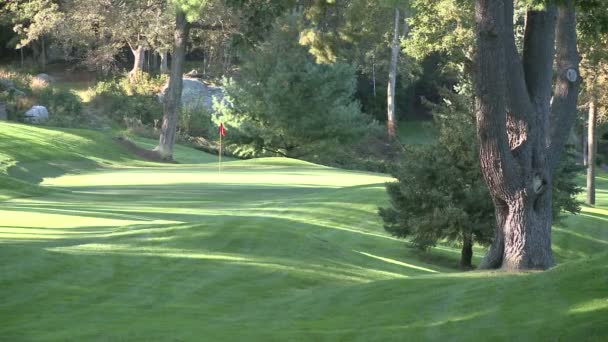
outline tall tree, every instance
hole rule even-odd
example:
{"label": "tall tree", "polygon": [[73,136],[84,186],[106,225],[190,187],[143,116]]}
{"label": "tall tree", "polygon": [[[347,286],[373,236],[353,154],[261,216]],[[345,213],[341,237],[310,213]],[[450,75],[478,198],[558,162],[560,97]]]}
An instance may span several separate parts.
{"label": "tall tree", "polygon": [[209,0],[173,0],[172,3],[175,13],[175,22],[174,41],[170,76],[167,96],[164,97],[163,110],[163,117],[160,136],[158,145],[155,150],[160,154],[161,158],[168,160],[172,160],[173,156],[173,148],[175,143],[178,118],[181,108],[181,98],[183,83],[183,71],[187,45],[190,29],[190,23],[200,18],[206,5]]}
{"label": "tall tree", "polygon": [[[523,57],[518,54],[513,28],[514,7],[513,0],[476,0],[476,35],[477,47],[476,62],[477,130],[480,147],[481,168],[495,206],[496,224],[494,241],[480,268],[500,268],[512,270],[546,269],[554,265],[551,243],[552,207],[552,185],[554,173],[575,119],[580,79],[574,1],[570,0],[561,1],[557,9],[553,4],[540,9],[531,8],[527,10],[523,44]],[[554,58],[556,65],[556,80],[552,91]]]}
{"label": "tall tree", "polygon": [[395,92],[397,77],[397,65],[400,52],[400,23],[401,21],[399,8],[395,7],[394,30],[393,39],[391,49],[391,59],[389,69],[389,78],[387,90],[387,127],[388,137],[392,139],[396,138],[395,100]]}
{"label": "tall tree", "polygon": [[30,46],[34,43],[39,44],[34,48],[39,51],[38,55],[41,69],[44,71],[47,63],[47,47],[49,38],[53,35],[64,18],[64,14],[61,10],[57,1],[49,0],[32,0],[28,1],[12,1],[8,3],[0,9],[0,16],[5,17],[14,25],[13,30],[18,34],[20,41],[15,47],[21,49],[26,46]]}
{"label": "tall tree", "polygon": [[608,10],[602,0],[582,0],[577,3],[581,10],[578,15],[579,47],[582,57],[581,66],[581,74],[584,80],[582,95],[583,99],[587,101],[587,133],[586,146],[583,146],[585,161],[587,168],[587,202],[590,206],[595,204],[595,187],[597,142],[596,131],[599,123],[606,120],[608,103],[608,95],[605,91],[608,87],[608,35]]}

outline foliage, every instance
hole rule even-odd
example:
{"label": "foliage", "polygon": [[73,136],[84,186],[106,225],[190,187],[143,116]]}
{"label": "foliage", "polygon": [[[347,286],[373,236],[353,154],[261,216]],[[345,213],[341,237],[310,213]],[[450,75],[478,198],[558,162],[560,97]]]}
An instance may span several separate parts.
{"label": "foliage", "polygon": [[193,137],[215,137],[216,133],[216,127],[212,120],[212,113],[208,110],[202,107],[183,107],[179,117],[178,127],[180,134]]}
{"label": "foliage", "polygon": [[28,1],[15,1],[9,2],[4,8],[0,7],[0,16],[4,17],[14,25],[13,30],[18,34],[19,42],[15,44],[16,49],[27,46],[32,42],[40,39],[55,32],[64,19],[64,13],[60,11],[59,5],[54,0],[32,0]]}
{"label": "foliage", "polygon": [[9,119],[15,121],[21,121],[23,113],[35,105],[41,105],[47,108],[49,112],[49,120],[47,124],[56,126],[67,127],[77,127],[82,126],[84,110],[81,98],[69,90],[58,88],[53,86],[33,87],[32,76],[26,73],[8,68],[2,68],[0,71],[0,78],[6,79],[11,81],[15,84],[15,89],[4,89],[0,84],[0,102],[5,102]]}
{"label": "foliage", "polygon": [[165,76],[154,77],[143,74],[131,80],[124,77],[99,82],[95,88],[95,94],[91,102],[94,105],[100,108],[116,122],[120,123],[124,123],[125,118],[134,118],[140,120],[143,124],[152,125],[162,117],[162,107],[158,100],[157,96],[166,80]]}
{"label": "foliage", "polygon": [[237,79],[225,82],[228,103],[218,107],[220,115],[216,120],[225,122],[230,132],[230,142],[247,147],[248,152],[242,152],[252,155],[270,153],[294,157],[299,157],[320,152],[324,145],[348,143],[362,134],[371,120],[360,112],[359,104],[353,98],[355,87],[354,69],[349,65],[341,63],[330,65],[322,65],[316,64],[313,57],[307,53],[306,49],[297,43],[299,33],[296,23],[292,20],[283,20],[278,22],[268,41],[246,56]]}
{"label": "foliage", "polygon": [[50,116],[48,124],[65,127],[78,127],[82,121],[83,114],[83,106],[80,97],[70,91],[53,87],[46,87],[44,88],[40,88],[34,91],[35,96],[37,96],[39,104],[46,107],[49,112]]}
{"label": "foliage", "polygon": [[379,209],[379,213],[385,223],[385,230],[398,237],[411,237],[412,244],[421,249],[427,249],[443,239],[452,242],[463,242],[468,239],[483,245],[490,244],[493,233],[494,217],[493,205],[481,173],[475,135],[475,122],[471,109],[470,98],[451,95],[444,105],[436,106],[434,115],[439,134],[437,142],[431,145],[407,146],[401,161],[391,172],[398,182],[387,183],[386,187],[391,201],[391,207]]}

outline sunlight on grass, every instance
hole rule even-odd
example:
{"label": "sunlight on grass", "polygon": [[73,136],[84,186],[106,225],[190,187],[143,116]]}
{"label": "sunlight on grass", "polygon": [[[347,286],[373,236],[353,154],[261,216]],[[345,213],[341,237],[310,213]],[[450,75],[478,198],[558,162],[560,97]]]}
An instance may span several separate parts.
{"label": "sunlight on grass", "polygon": [[353,251],[355,252],[372,258],[384,261],[389,263],[398,265],[423,271],[433,273],[437,273],[439,272],[428,268],[421,267],[413,265],[399,261],[388,258],[378,256],[368,253],[357,251]]}
{"label": "sunlight on grass", "polygon": [[215,168],[186,168],[162,169],[158,168],[152,169],[125,171],[108,171],[83,175],[70,175],[58,178],[45,179],[42,185],[63,187],[141,185],[195,184],[203,184],[207,183],[220,184],[267,185],[296,187],[301,186],[320,186],[337,188],[337,187],[362,185],[387,182],[391,179],[389,177],[339,171],[331,169],[326,171],[312,170],[308,171],[284,170],[279,172],[243,166],[230,168],[227,164],[224,171],[220,174]]}
{"label": "sunlight on grass", "polygon": [[569,313],[577,314],[578,313],[584,313],[602,310],[608,309],[608,297],[604,298],[600,298],[596,299],[586,302],[577,304],[568,310]]}

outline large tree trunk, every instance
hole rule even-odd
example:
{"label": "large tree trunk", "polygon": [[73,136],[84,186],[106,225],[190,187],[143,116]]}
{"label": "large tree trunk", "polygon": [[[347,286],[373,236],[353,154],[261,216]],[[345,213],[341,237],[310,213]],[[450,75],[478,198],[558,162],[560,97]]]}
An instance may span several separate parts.
{"label": "large tree trunk", "polygon": [[173,147],[175,142],[178,117],[181,107],[181,98],[183,82],[183,67],[185,59],[186,48],[189,32],[189,26],[184,12],[178,11],[176,14],[176,26],[174,36],[175,41],[173,50],[171,70],[168,90],[164,100],[163,118],[159,143],[156,149],[164,160],[172,160]]}
{"label": "large tree trunk", "polygon": [[395,93],[397,73],[397,66],[400,49],[399,38],[399,30],[400,12],[398,8],[395,8],[394,35],[392,44],[391,59],[389,67],[389,77],[387,93],[387,125],[388,137],[393,140],[396,136],[395,109]]}
{"label": "large tree trunk", "polygon": [[[496,222],[494,242],[479,268],[501,268],[509,270],[546,269],[554,264],[551,246],[552,202],[552,180],[554,171],[575,118],[579,79],[573,0],[566,0],[557,17],[555,9],[550,6],[545,11],[527,11],[523,56],[518,54],[514,39],[513,18],[513,0],[477,0],[476,13],[477,26],[476,87],[477,124],[480,147],[481,168],[495,205]],[[552,85],[556,40],[558,77],[553,92]]]}
{"label": "large tree trunk", "polygon": [[133,52],[134,60],[133,67],[129,74],[129,78],[133,79],[136,78],[143,73],[144,66],[145,62],[145,51],[144,47],[140,45],[135,49],[131,48],[132,54]]}
{"label": "large tree trunk", "polygon": [[596,154],[596,124],[597,118],[596,101],[593,95],[589,103],[588,130],[588,151],[587,174],[587,203],[590,205],[595,205],[595,168],[596,160],[595,162]]}
{"label": "large tree trunk", "polygon": [[168,52],[166,51],[162,51],[160,54],[161,61],[160,68],[160,73],[163,74],[167,74],[169,73],[168,66]]}

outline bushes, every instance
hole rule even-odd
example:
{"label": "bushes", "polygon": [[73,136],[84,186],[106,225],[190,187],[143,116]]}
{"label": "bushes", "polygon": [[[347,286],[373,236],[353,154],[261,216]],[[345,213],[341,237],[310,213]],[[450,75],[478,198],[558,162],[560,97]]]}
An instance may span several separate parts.
{"label": "bushes", "polygon": [[81,126],[84,114],[83,111],[84,109],[81,101],[79,97],[70,91],[52,87],[46,87],[35,90],[34,93],[38,99],[38,104],[46,107],[50,114],[50,118],[48,124],[57,126],[70,127],[74,127]]}
{"label": "bushes", "polygon": [[179,119],[178,127],[180,134],[195,137],[203,137],[212,138],[216,127],[212,121],[212,113],[208,110],[201,107],[195,108],[183,107]]}
{"label": "bushes", "polygon": [[131,80],[125,78],[113,79],[106,81],[99,82],[94,89],[94,96],[91,102],[96,107],[106,114],[114,121],[123,125],[126,118],[134,118],[139,120],[146,125],[154,125],[156,120],[162,119],[162,106],[156,97],[166,80],[166,76],[156,77],[152,77],[146,74],[143,74]]}
{"label": "bushes", "polygon": [[38,105],[46,107],[50,115],[50,119],[45,123],[51,125],[69,127],[84,126],[83,115],[84,109],[81,101],[79,97],[68,90],[62,89],[52,86],[38,86],[32,89],[32,76],[21,72],[2,68],[0,71],[0,78],[6,79],[13,83],[14,88],[10,88],[0,84],[0,101],[6,103],[7,112],[9,120],[18,121],[23,121],[23,114],[33,106]]}

